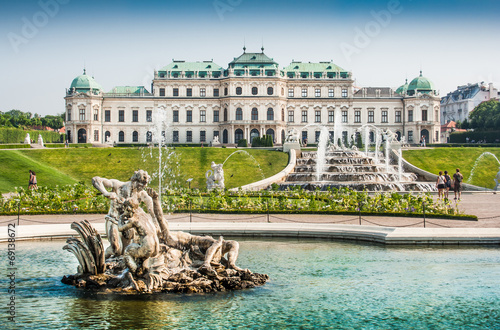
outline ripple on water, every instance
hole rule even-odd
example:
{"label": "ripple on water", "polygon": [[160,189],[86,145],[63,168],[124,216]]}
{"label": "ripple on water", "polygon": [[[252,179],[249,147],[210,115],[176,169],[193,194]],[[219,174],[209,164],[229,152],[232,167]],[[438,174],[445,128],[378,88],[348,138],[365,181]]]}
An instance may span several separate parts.
{"label": "ripple on water", "polygon": [[[267,285],[250,290],[202,295],[111,295],[88,293],[60,283],[61,276],[75,273],[77,262],[71,253],[62,250],[63,242],[24,242],[18,244],[17,325],[34,329],[55,328],[93,328],[97,329],[128,328],[158,329],[162,328],[183,329],[192,327],[218,329],[239,327],[260,328],[408,328],[495,328],[500,326],[500,256],[497,248],[387,247],[375,245],[313,240],[285,240],[265,241],[239,238],[241,249],[239,261],[240,266],[271,276]],[[7,280],[1,280],[0,285],[5,286]]]}

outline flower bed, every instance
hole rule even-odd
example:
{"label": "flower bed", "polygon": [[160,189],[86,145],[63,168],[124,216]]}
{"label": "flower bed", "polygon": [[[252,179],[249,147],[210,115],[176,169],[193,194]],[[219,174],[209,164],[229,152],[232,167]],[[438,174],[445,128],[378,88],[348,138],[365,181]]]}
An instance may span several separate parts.
{"label": "flower bed", "polygon": [[[448,202],[441,201],[437,202],[427,193],[413,193],[409,194],[389,193],[380,193],[372,194],[345,189],[335,189],[324,192],[312,192],[300,189],[288,191],[262,191],[258,192],[242,191],[233,192],[216,190],[209,192],[195,190],[180,189],[167,191],[162,197],[163,208],[165,212],[175,213],[182,212],[215,213],[239,213],[326,214],[350,214],[421,217],[425,211],[425,216],[432,217],[468,219],[477,220],[477,217],[462,214]],[[17,195],[0,201],[0,214],[53,214],[76,213],[107,213],[110,202],[93,188],[80,183],[51,189],[42,186],[37,190],[25,190],[21,188],[16,189]]]}

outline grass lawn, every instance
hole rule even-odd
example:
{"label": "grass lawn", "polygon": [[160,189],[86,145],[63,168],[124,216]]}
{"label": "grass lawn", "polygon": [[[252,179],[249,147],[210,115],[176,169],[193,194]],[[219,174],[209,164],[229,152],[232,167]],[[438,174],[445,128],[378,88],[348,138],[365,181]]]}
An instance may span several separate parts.
{"label": "grass lawn", "polygon": [[[468,147],[466,148],[442,148],[415,150],[403,150],[403,157],[412,164],[422,169],[437,175],[439,171],[443,171],[447,170],[452,175],[457,167],[461,172],[464,176],[464,182],[488,188],[494,188],[495,184],[494,179],[499,169],[500,165],[493,155],[486,154],[479,158],[485,152],[493,154],[500,160],[500,148],[476,148]],[[473,174],[470,173],[476,164]]]}
{"label": "grass lawn", "polygon": [[[153,176],[152,187],[157,186],[158,158],[158,150],[143,148],[65,148],[56,149],[0,150],[0,192],[4,193],[13,190],[15,186],[27,186],[29,177],[28,170],[31,169],[37,173],[38,184],[52,187],[56,185],[70,184],[82,181],[90,185],[92,176],[99,176],[124,180],[128,180],[136,169],[144,169]],[[227,161],[224,166],[226,187],[231,188],[250,183],[275,174],[282,170],[288,163],[288,154],[274,151],[249,149],[202,148],[169,148],[168,151],[162,150],[163,167],[168,176],[162,180],[168,183],[175,182],[180,185],[187,186],[186,180],[192,177],[191,188],[205,188],[205,172],[210,169],[211,160],[221,164],[229,156],[235,152]]]}

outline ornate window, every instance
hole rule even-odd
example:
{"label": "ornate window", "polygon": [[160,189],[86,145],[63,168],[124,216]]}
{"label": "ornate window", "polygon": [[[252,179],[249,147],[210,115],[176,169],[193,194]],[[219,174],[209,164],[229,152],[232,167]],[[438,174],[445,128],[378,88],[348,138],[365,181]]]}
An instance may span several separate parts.
{"label": "ornate window", "polygon": [[383,123],[388,123],[388,112],[387,110],[383,110],[382,112],[382,116],[381,121]]}
{"label": "ornate window", "polygon": [[330,97],[334,97],[334,89],[332,88],[330,88],[328,92],[328,96]]}
{"label": "ornate window", "polygon": [[343,110],[342,113],[342,123],[347,123],[348,121],[348,112],[345,110]]}
{"label": "ornate window", "polygon": [[316,123],[320,123],[321,121],[321,112],[320,110],[316,110],[315,113],[315,121]]}
{"label": "ornate window", "polygon": [[401,123],[401,111],[395,111],[395,122],[397,123]]}
{"label": "ornate window", "polygon": [[274,92],[273,87],[268,87],[267,90],[267,94],[269,95],[273,95]]}
{"label": "ornate window", "polygon": [[124,142],[124,132],[122,131],[120,131],[118,135],[119,135],[119,142]]}
{"label": "ornate window", "polygon": [[288,113],[288,122],[294,122],[294,112],[293,110],[289,110]]}
{"label": "ornate window", "polygon": [[146,142],[152,142],[152,132],[150,131],[149,130],[146,134]]}
{"label": "ornate window", "polygon": [[413,122],[413,110],[408,110],[408,122]]}
{"label": "ornate window", "polygon": [[206,110],[200,110],[200,122],[206,122]]}
{"label": "ornate window", "polygon": [[356,123],[361,123],[361,112],[360,110],[356,110],[355,112],[355,116],[354,121]]}
{"label": "ornate window", "polygon": [[267,113],[267,120],[271,121],[274,120],[274,112],[273,108],[268,108]]}
{"label": "ornate window", "polygon": [[132,135],[132,141],[134,142],[138,142],[138,132],[136,131],[134,131]]}
{"label": "ornate window", "polygon": [[206,142],[206,131],[200,131],[200,142]]}
{"label": "ornate window", "polygon": [[307,122],[308,120],[308,119],[307,116],[308,118],[307,110],[302,110],[302,122]]}
{"label": "ornate window", "polygon": [[191,97],[192,95],[192,88],[187,88],[186,91],[186,95],[187,97]]}
{"label": "ornate window", "polygon": [[243,130],[239,129],[236,129],[235,132],[235,141],[233,142],[237,143],[241,140],[243,139]]}
{"label": "ornate window", "polygon": [[321,89],[317,88],[315,90],[315,97],[321,97]]}
{"label": "ornate window", "polygon": [[252,87],[252,95],[257,95],[258,93],[258,88],[256,87]]}
{"label": "ornate window", "polygon": [[192,142],[192,131],[187,131],[186,134],[186,142]]}
{"label": "ornate window", "polygon": [[179,131],[173,131],[173,142],[179,142]]}
{"label": "ornate window", "polygon": [[213,122],[219,122],[219,110],[214,110],[213,115]]}
{"label": "ornate window", "polygon": [[374,123],[374,111],[370,110],[369,112],[368,110],[368,123]]}
{"label": "ornate window", "polygon": [[224,117],[224,121],[227,121],[228,119],[228,117],[227,108],[224,108],[224,115],[223,113]]}
{"label": "ornate window", "polygon": [[94,109],[94,113],[93,116],[94,114],[93,118],[94,116],[94,121],[97,121],[99,118],[98,119],[99,115],[99,110],[96,106]]}
{"label": "ornate window", "polygon": [[200,88],[200,97],[205,97],[206,95],[206,89],[204,88]]}
{"label": "ornate window", "polygon": [[289,88],[288,93],[288,97],[294,97],[294,89],[293,88]]}
{"label": "ornate window", "polygon": [[334,121],[334,114],[335,114],[334,110],[329,110],[328,113],[328,121],[329,123],[333,123]]}
{"label": "ornate window", "polygon": [[177,88],[173,88],[173,96],[175,97],[179,96],[179,89]]}
{"label": "ornate window", "polygon": [[85,121],[85,108],[80,108],[79,111],[79,120],[81,121]]}
{"label": "ornate window", "polygon": [[215,97],[219,97],[219,89],[218,88],[214,88],[213,91],[213,96]]}
{"label": "ornate window", "polygon": [[251,113],[251,120],[258,120],[258,109],[256,108],[252,108]]}
{"label": "ornate window", "polygon": [[147,110],[146,113],[146,121],[148,122],[152,122],[152,112],[151,110]]}
{"label": "ornate window", "polygon": [[125,121],[124,118],[124,110],[119,110],[119,122],[123,122]]}
{"label": "ornate window", "polygon": [[242,87],[236,87],[236,95],[242,95]]}
{"label": "ornate window", "polygon": [[243,117],[243,113],[241,108],[237,108],[236,111],[236,120],[240,120],[244,119],[241,117]]}
{"label": "ornate window", "polygon": [[138,110],[133,110],[133,114],[132,119],[133,122],[138,122]]}
{"label": "ornate window", "polygon": [[348,92],[346,88],[343,88],[342,91],[342,97],[345,98],[348,96]]}
{"label": "ornate window", "polygon": [[173,110],[173,122],[179,122],[179,111],[177,110]]}
{"label": "ornate window", "polygon": [[94,130],[94,141],[99,141],[99,130]]}
{"label": "ornate window", "polygon": [[159,96],[165,96],[165,88],[160,88],[159,91]]}
{"label": "ornate window", "polygon": [[186,113],[186,122],[192,122],[192,110],[187,110]]}
{"label": "ornate window", "polygon": [[302,88],[302,97],[307,97],[307,89],[306,88]]}

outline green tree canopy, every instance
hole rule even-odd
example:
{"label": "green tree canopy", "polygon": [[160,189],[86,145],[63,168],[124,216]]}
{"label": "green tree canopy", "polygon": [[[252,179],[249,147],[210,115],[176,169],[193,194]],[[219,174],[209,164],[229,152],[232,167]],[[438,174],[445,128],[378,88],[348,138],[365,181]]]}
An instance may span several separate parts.
{"label": "green tree canopy", "polygon": [[500,102],[493,99],[488,101],[483,102],[474,108],[474,109],[470,114],[469,128],[480,129],[491,129],[496,130],[500,129],[499,122],[500,124]]}

